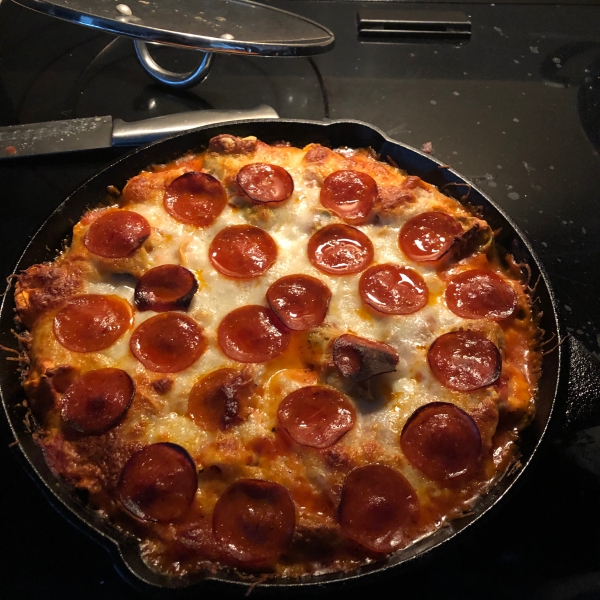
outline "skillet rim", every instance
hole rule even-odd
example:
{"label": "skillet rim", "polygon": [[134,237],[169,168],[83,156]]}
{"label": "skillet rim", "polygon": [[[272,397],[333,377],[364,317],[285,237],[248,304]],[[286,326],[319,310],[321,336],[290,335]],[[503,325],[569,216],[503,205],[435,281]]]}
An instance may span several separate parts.
{"label": "skillet rim", "polygon": [[[530,266],[543,284],[540,290],[544,326],[562,340],[556,299],[547,274],[531,245],[515,223],[491,198],[466,178],[436,159],[408,145],[391,138],[378,128],[362,121],[345,119],[326,121],[295,119],[256,119],[233,121],[205,126],[166,138],[130,152],[103,168],[71,193],[47,218],[27,243],[14,268],[13,274],[41,261],[30,256],[58,224],[64,240],[74,226],[62,213],[69,209],[83,215],[88,203],[84,201],[89,189],[101,195],[106,187],[102,180],[109,180],[121,188],[125,181],[150,164],[160,162],[153,155],[162,156],[161,161],[168,161],[199,145],[198,135],[203,145],[214,135],[231,132],[236,135],[258,135],[259,139],[271,141],[287,138],[278,131],[296,130],[297,135],[290,140],[299,147],[298,139],[307,138],[304,143],[316,142],[315,130],[324,135],[336,133],[344,138],[369,137],[369,141],[347,142],[333,146],[370,147],[390,155],[396,151],[420,165],[416,172],[413,164],[407,170],[438,186],[437,178],[456,186],[443,192],[461,201],[454,192],[461,186],[469,186],[476,201],[483,201],[484,216],[492,225],[509,226],[501,235],[516,244],[510,252],[525,253]],[[6,391],[6,380],[16,375],[1,372],[0,397],[12,432],[19,445],[24,465],[54,507],[73,524],[105,547],[115,559],[115,567],[130,583],[141,583],[156,588],[177,589],[194,587],[208,581],[240,588],[256,584],[256,578],[243,576],[232,570],[222,570],[216,575],[200,573],[179,578],[161,575],[150,569],[142,560],[138,545],[78,501],[71,490],[51,473],[38,446],[34,443],[30,432],[20,430],[25,411],[18,401],[11,404],[6,398],[20,393],[23,398],[22,388]],[[406,567],[423,559],[478,521],[500,502],[516,484],[537,453],[550,425],[564,369],[563,350],[560,344],[555,352],[544,358],[544,370],[549,366],[550,370],[540,378],[538,401],[543,405],[545,416],[538,419],[539,408],[533,421],[522,433],[518,443],[528,445],[521,467],[506,474],[485,494],[478,500],[472,514],[452,521],[420,541],[379,561],[365,565],[348,573],[333,573],[306,578],[286,579],[278,578],[260,582],[260,588],[288,589],[321,588],[332,590],[335,584],[343,585]],[[3,296],[0,308],[0,335],[5,337],[14,317],[12,293]],[[55,257],[58,251],[46,247],[47,261]],[[137,579],[131,582],[129,573]],[[125,574],[119,566],[127,567]],[[96,198],[92,204],[101,204]],[[376,149],[373,141],[380,142]]]}

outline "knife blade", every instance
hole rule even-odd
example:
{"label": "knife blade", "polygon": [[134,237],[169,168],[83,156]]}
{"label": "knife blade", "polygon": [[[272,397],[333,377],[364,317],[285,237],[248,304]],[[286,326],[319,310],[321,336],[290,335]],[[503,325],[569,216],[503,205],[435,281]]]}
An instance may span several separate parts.
{"label": "knife blade", "polygon": [[7,159],[25,156],[42,155],[121,146],[135,146],[151,142],[173,134],[205,125],[241,119],[271,119],[278,118],[276,111],[268,106],[262,105],[256,108],[245,110],[202,110],[178,113],[134,122],[127,122],[107,116],[84,118],[0,127],[0,159]]}

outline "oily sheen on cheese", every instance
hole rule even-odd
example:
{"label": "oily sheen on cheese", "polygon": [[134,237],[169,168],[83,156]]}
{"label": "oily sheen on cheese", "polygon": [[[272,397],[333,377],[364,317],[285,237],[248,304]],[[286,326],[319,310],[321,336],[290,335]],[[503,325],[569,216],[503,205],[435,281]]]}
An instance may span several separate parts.
{"label": "oily sheen on cheese", "polygon": [[90,210],[74,228],[72,244],[51,264],[34,266],[20,276],[16,294],[19,317],[29,332],[29,366],[23,382],[39,427],[35,434],[51,468],[70,485],[89,491],[89,503],[115,525],[138,539],[144,560],[156,571],[175,576],[234,568],[242,574],[291,577],[350,570],[402,549],[470,509],[504,472],[514,458],[518,434],[533,415],[539,364],[538,333],[526,286],[518,269],[498,254],[489,225],[455,200],[362,149],[327,149],[314,143],[302,149],[224,135],[212,139],[208,149],[144,171],[129,181],[113,206]]}

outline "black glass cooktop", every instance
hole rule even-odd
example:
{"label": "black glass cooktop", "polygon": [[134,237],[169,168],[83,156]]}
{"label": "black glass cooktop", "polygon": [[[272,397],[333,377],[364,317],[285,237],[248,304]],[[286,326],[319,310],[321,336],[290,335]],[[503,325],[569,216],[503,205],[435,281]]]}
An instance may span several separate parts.
{"label": "black glass cooktop", "polygon": [[[138,65],[131,41],[46,17],[2,0],[0,6],[0,125],[105,115],[131,121],[198,108],[250,108],[264,103],[273,106],[283,118],[356,118],[376,125],[393,137],[418,148],[429,143],[435,156],[476,182],[516,220],[545,266],[557,296],[564,328],[600,358],[600,21],[600,5],[595,2],[562,4],[353,2],[291,0],[269,1],[270,5],[306,15],[334,31],[337,43],[331,52],[307,60],[218,55],[208,79],[188,91],[173,91],[155,84]],[[397,575],[329,593],[332,598],[394,597],[419,598],[584,600],[600,597],[600,446],[593,428],[573,438],[554,433],[518,490],[452,549]],[[4,599],[62,598],[136,598],[142,595],[119,576],[108,552],[59,517],[21,467],[7,427],[3,423],[1,460],[4,475],[2,523],[4,553],[0,565],[0,588]],[[77,154],[0,162],[1,277],[7,277],[28,239],[58,203],[79,184],[125,151],[110,149]],[[428,11],[437,24],[431,33],[358,35],[357,18],[382,9],[386,20],[402,21],[408,11]],[[186,71],[196,58],[191,52],[161,51],[163,64]],[[470,25],[470,34],[442,36],[450,12],[459,11]],[[227,594],[208,585],[204,597]],[[265,597],[259,586],[251,595]]]}

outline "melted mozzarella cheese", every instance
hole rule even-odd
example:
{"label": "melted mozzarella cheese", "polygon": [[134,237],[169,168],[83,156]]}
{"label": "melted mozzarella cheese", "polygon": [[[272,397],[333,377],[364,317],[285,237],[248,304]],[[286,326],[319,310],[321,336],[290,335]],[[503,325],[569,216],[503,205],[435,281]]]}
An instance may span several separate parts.
{"label": "melted mozzarella cheese", "polygon": [[[146,201],[129,204],[127,208],[143,215],[154,229],[153,247],[149,255],[149,268],[170,263],[181,264],[194,273],[201,284],[187,313],[203,327],[208,343],[206,351],[195,364],[174,376],[174,385],[168,393],[159,426],[145,429],[144,444],[166,435],[169,441],[192,440],[190,432],[197,428],[186,415],[188,390],[206,373],[225,367],[236,367],[236,363],[223,354],[217,343],[217,329],[222,319],[230,312],[243,305],[266,305],[265,292],[274,281],[288,274],[307,274],[322,280],[333,293],[324,325],[390,344],[397,350],[400,360],[396,373],[384,375],[389,397],[376,411],[368,403],[359,407],[355,429],[342,441],[342,445],[353,445],[367,430],[376,432],[377,438],[392,454],[398,453],[398,436],[404,423],[416,408],[431,401],[454,402],[465,408],[489,393],[481,391],[466,395],[450,391],[436,381],[427,366],[427,348],[438,337],[447,331],[473,326],[473,321],[463,319],[448,310],[442,297],[445,286],[430,264],[410,262],[399,247],[398,239],[401,226],[416,214],[439,208],[439,197],[426,190],[419,190],[419,200],[385,225],[369,224],[356,227],[370,238],[374,247],[374,263],[392,263],[413,268],[423,276],[431,293],[428,305],[416,313],[398,316],[379,315],[365,309],[358,293],[358,282],[362,273],[340,276],[322,273],[310,263],[307,252],[308,241],[318,227],[338,220],[322,209],[319,199],[320,187],[301,160],[302,154],[296,152],[291,162],[285,157],[277,161],[288,170],[294,181],[294,193],[289,200],[272,208],[248,206],[240,197],[232,197],[223,212],[210,227],[200,228],[178,222],[165,211],[160,198],[155,195]],[[276,242],[278,253],[276,263],[263,275],[255,279],[237,280],[225,277],[212,266],[208,258],[209,245],[216,234],[228,225],[252,224],[262,226]],[[111,362],[136,373],[146,371],[129,353],[129,338],[136,327],[156,312],[135,312],[134,327],[115,344],[99,354],[107,360],[98,359],[103,363]],[[277,423],[274,411],[262,406],[238,429],[237,436],[246,441],[269,434]],[[128,281],[88,282],[85,293],[117,294],[133,304],[133,288]],[[210,160],[207,171],[220,179],[233,178],[237,169],[246,164],[257,161],[256,157],[236,158],[233,168],[226,160]],[[254,370],[254,376],[259,378],[267,370],[259,364]],[[464,210],[455,204],[454,211],[464,215]],[[158,379],[160,375],[149,372],[147,377]],[[198,449],[201,445],[197,439],[191,445]],[[195,458],[201,459],[202,452],[195,451]]]}
{"label": "melted mozzarella cheese", "polygon": [[[397,371],[370,379],[366,388],[350,387],[349,394],[356,409],[356,425],[336,445],[342,459],[354,465],[380,461],[400,469],[427,504],[429,495],[443,494],[438,487],[409,465],[400,450],[399,439],[403,426],[416,408],[433,401],[453,402],[467,411],[498,395],[493,387],[465,394],[446,389],[434,377],[427,363],[427,349],[438,336],[455,329],[490,328],[489,323],[463,319],[447,309],[444,299],[445,284],[432,264],[411,262],[400,249],[397,238],[405,221],[422,212],[443,209],[457,216],[469,215],[458,203],[428,189],[416,189],[417,202],[407,204],[400,213],[382,216],[377,223],[357,226],[374,244],[374,263],[392,263],[414,269],[424,278],[429,290],[429,304],[414,314],[393,316],[374,313],[364,307],[357,289],[361,273],[341,276],[322,273],[311,264],[306,250],[311,235],[321,226],[340,221],[322,208],[318,197],[325,169],[303,164],[304,151],[289,148],[265,149],[264,144],[255,155],[206,157],[205,170],[223,181],[233,194],[232,182],[238,169],[251,162],[271,162],[285,167],[295,181],[292,198],[274,207],[254,207],[234,195],[218,218],[206,229],[176,222],[163,208],[162,195],[154,188],[145,196],[128,202],[126,208],[144,216],[153,228],[152,245],[148,253],[148,268],[166,264],[180,264],[195,273],[199,286],[187,313],[201,325],[208,344],[205,352],[191,367],[169,376],[172,386],[159,395],[151,386],[165,375],[149,371],[132,356],[128,346],[134,329],[157,313],[135,311],[133,326],[116,343],[104,351],[80,355],[67,350],[55,342],[44,347],[43,354],[54,364],[76,364],[83,370],[113,365],[127,370],[152,402],[153,410],[144,419],[143,428],[124,421],[121,433],[144,445],[166,440],[185,447],[201,469],[216,466],[230,482],[239,477],[253,477],[277,481],[292,491],[303,488],[310,493],[295,496],[299,509],[298,522],[332,526],[332,514],[311,508],[305,498],[323,493],[335,502],[344,478],[314,449],[295,447],[264,457],[256,443],[275,444],[278,405],[292,390],[319,382],[312,366],[297,352],[286,365],[280,358],[250,367],[260,392],[244,421],[228,432],[206,432],[188,416],[188,398],[191,388],[203,375],[224,367],[241,368],[221,351],[217,341],[217,327],[228,313],[244,305],[266,305],[265,293],[271,284],[287,274],[308,274],[327,284],[332,294],[325,322],[314,335],[320,336],[327,332],[347,332],[394,346],[399,356]],[[252,224],[266,230],[277,244],[277,260],[267,272],[255,279],[237,280],[224,277],[211,265],[208,254],[211,241],[225,226]],[[133,305],[134,284],[125,277],[108,277],[101,281],[88,281],[83,293],[116,294]],[[393,168],[363,157],[364,165],[393,183],[400,185],[406,176]],[[197,502],[211,510],[218,493],[209,494],[206,488]],[[50,316],[44,322],[44,337],[50,337]],[[333,162],[347,159],[341,155],[332,157]],[[328,378],[327,383],[336,386],[340,381]]]}

